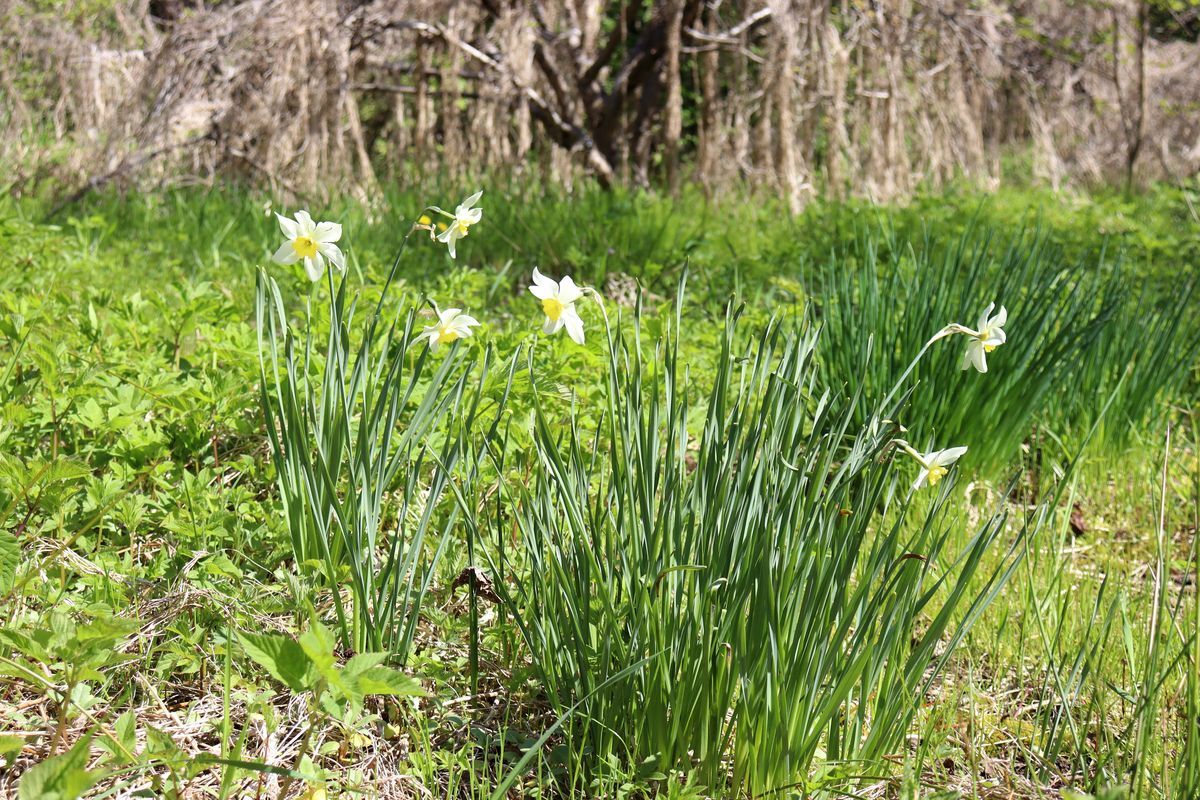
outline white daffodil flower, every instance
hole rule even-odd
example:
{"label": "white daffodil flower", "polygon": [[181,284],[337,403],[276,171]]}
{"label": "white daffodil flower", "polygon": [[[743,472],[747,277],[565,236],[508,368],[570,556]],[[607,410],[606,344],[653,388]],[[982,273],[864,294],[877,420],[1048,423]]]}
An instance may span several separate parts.
{"label": "white daffodil flower", "polygon": [[472,328],[481,325],[474,317],[463,313],[461,309],[455,308],[448,308],[437,313],[439,318],[436,324],[425,327],[421,334],[415,340],[428,339],[430,350],[435,351],[443,344],[448,345],[461,338],[469,338],[472,334]]}
{"label": "white daffodil flower", "polygon": [[529,288],[530,292],[541,301],[546,318],[542,330],[548,334],[554,334],[564,327],[572,340],[579,344],[583,344],[585,340],[582,320],[579,316],[574,305],[584,294],[584,289],[575,284],[569,276],[565,276],[557,282],[545,276],[535,267],[533,271],[533,284]]}
{"label": "white daffodil flower", "polygon": [[961,457],[967,451],[967,447],[955,447],[921,454],[905,444],[904,449],[917,461],[921,468],[917,478],[913,485],[913,490],[918,490],[927,484],[931,486],[935,485],[948,473],[949,467]]}
{"label": "white daffodil flower", "polygon": [[307,211],[299,210],[293,220],[276,213],[280,228],[287,240],[272,256],[276,263],[289,265],[303,259],[305,271],[312,282],[319,280],[325,272],[326,258],[339,272],[345,270],[345,257],[335,243],[341,238],[342,225],[332,222],[315,223]]}
{"label": "white daffodil flower", "polygon": [[1007,316],[1006,309],[1002,306],[996,316],[990,316],[995,304],[991,303],[982,314],[977,324],[977,330],[969,332],[970,336],[960,367],[963,371],[972,366],[980,373],[988,372],[986,355],[1000,345],[1006,343],[1006,335],[1002,327],[1006,324]]}
{"label": "white daffodil flower", "polygon": [[948,324],[932,337],[925,347],[942,338],[956,334],[964,334],[969,337],[968,346],[961,362],[961,369],[965,370],[973,366],[981,373],[987,373],[986,354],[1007,341],[1003,328],[1007,320],[1007,313],[1003,305],[995,316],[990,315],[996,304],[992,303],[984,311],[980,317],[976,329],[955,323]]}
{"label": "white daffodil flower", "polygon": [[467,236],[470,226],[480,221],[482,214],[482,209],[473,207],[480,199],[483,194],[482,190],[467,198],[458,206],[452,215],[440,209],[433,209],[453,220],[441,233],[437,234],[437,240],[447,245],[450,256],[456,259],[456,240]]}

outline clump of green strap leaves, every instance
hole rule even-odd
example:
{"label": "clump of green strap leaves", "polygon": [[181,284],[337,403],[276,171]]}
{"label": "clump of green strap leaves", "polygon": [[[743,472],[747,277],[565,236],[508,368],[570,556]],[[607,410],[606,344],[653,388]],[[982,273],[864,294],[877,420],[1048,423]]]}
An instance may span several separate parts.
{"label": "clump of green strap leaves", "polygon": [[[468,358],[468,349],[455,346],[434,364],[426,344],[418,340],[417,308],[404,297],[389,298],[403,247],[355,340],[360,298],[347,299],[347,280],[328,277],[329,311],[324,349],[314,352],[312,319],[302,340],[293,332],[277,282],[260,270],[255,293],[259,338],[261,400],[277,481],[297,566],[317,586],[331,590],[340,641],[351,652],[390,652],[402,663],[407,658],[423,602],[458,521],[458,512],[437,513],[445,489],[462,461],[471,476],[498,423],[508,392],[484,402],[493,355],[487,348],[477,365]],[[349,603],[342,597],[341,586],[349,586]]]}
{"label": "clump of green strap leaves", "polygon": [[[1013,572],[1024,536],[1042,524],[1048,506],[1011,526],[1004,511],[980,520],[960,548],[958,532],[968,524],[949,510],[950,479],[930,495],[913,495],[911,462],[893,458],[896,426],[875,414],[863,425],[857,415],[863,397],[823,386],[817,361],[818,335],[770,324],[749,348],[738,347],[737,312],[727,314],[712,384],[699,391],[680,364],[678,328],[658,343],[653,360],[643,355],[640,314],[631,337],[615,332],[608,341],[609,373],[604,420],[591,434],[573,411],[566,429],[550,422],[562,412],[545,406],[553,398],[535,398],[536,462],[528,482],[505,481],[491,526],[499,589],[531,652],[533,667],[559,712],[579,703],[565,727],[576,777],[613,759],[641,765],[642,775],[694,772],[707,787],[731,784],[751,795],[846,778],[856,770],[838,765],[871,763],[898,747],[919,703],[974,620]],[[520,553],[505,553],[512,516],[521,534]],[[998,559],[985,566],[984,555],[1010,533]],[[645,659],[645,666],[619,682],[610,679]],[[688,434],[697,414],[702,421],[698,436]],[[507,580],[516,563],[528,571]]]}

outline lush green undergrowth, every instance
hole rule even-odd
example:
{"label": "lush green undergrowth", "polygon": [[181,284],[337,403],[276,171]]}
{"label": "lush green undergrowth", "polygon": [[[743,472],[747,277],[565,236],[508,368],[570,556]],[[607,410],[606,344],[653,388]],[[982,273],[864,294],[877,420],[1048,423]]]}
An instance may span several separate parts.
{"label": "lush green undergrowth", "polygon": [[[300,268],[269,263],[280,236],[266,199],[236,190],[99,198],[45,222],[29,207],[0,211],[0,510],[0,596],[4,597],[1,789],[41,798],[53,776],[174,796],[313,796],[318,787],[365,796],[782,796],[829,792],[915,796],[1053,795],[1065,789],[1183,798],[1200,789],[1195,529],[1200,515],[1200,467],[1194,422],[1199,317],[1192,288],[1200,246],[1186,190],[1165,188],[1135,200],[1025,192],[919,198],[907,208],[820,204],[793,221],[768,204],[579,190],[576,195],[491,184],[455,262],[421,232],[392,263],[420,208],[458,196],[434,185],[395,191],[375,208],[312,209],[316,218],[342,220],[347,280],[310,284]],[[596,287],[605,303],[580,302],[587,342],[540,334],[542,309],[526,290],[533,266]],[[960,370],[962,336],[926,344],[949,322],[970,326],[991,302],[1008,308],[1007,342],[988,355],[988,374]],[[432,352],[416,337],[436,319],[424,299],[467,310],[483,323],[473,336]],[[968,447],[946,483],[914,493],[917,468],[897,440],[919,450]]]}

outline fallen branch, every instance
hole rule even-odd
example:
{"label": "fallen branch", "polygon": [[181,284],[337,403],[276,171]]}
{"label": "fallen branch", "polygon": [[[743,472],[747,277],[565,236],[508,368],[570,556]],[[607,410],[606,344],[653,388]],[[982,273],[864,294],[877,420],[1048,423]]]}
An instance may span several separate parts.
{"label": "fallen branch", "polygon": [[709,33],[692,27],[685,28],[685,33],[697,40],[716,44],[735,45],[741,44],[743,34],[752,30],[768,21],[773,13],[771,7],[765,7],[745,18],[742,22],[722,32]]}

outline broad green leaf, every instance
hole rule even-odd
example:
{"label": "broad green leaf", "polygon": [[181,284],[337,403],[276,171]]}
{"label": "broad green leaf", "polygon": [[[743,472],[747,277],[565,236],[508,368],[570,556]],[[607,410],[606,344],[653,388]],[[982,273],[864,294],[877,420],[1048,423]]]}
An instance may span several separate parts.
{"label": "broad green leaf", "polygon": [[314,621],[309,629],[300,635],[298,640],[301,648],[321,674],[328,679],[334,666],[334,649],[336,641],[332,633],[325,627]]}
{"label": "broad green leaf", "polygon": [[136,717],[131,709],[122,714],[118,719],[115,726],[115,730],[118,738],[123,746],[132,754],[136,748]]}
{"label": "broad green leaf", "polygon": [[51,655],[48,649],[38,640],[22,632],[11,629],[0,629],[0,642],[5,643],[27,658],[45,663],[55,660]]}
{"label": "broad green leaf", "polygon": [[18,566],[20,562],[21,552],[20,546],[16,538],[8,532],[0,531],[0,595],[7,594],[14,586]]}
{"label": "broad green leaf", "polygon": [[347,685],[335,663],[334,650],[336,640],[332,632],[313,619],[310,629],[300,635],[299,643],[304,652],[309,658],[320,677],[337,693],[349,698],[353,697],[353,687]]}
{"label": "broad green leaf", "polygon": [[206,572],[214,577],[219,576],[223,576],[236,580],[242,578],[242,572],[224,552],[219,552],[207,558],[204,565]]}
{"label": "broad green leaf", "polygon": [[[80,681],[102,682],[105,679],[103,673],[91,666],[86,664],[80,665],[72,665],[72,673],[73,680]],[[96,655],[92,654],[93,658]]]}
{"label": "broad green leaf", "polygon": [[391,655],[387,653],[361,653],[350,658],[343,667],[343,672],[349,677],[354,677],[364,672],[373,667],[383,664]]}
{"label": "broad green leaf", "polygon": [[6,734],[0,734],[0,755],[7,756],[19,752],[24,746],[26,741],[25,737],[16,735]]}
{"label": "broad green leaf", "polygon": [[182,751],[171,736],[165,732],[153,726],[146,726],[146,733],[147,751],[161,757],[165,757],[169,759],[174,756],[182,755]]}
{"label": "broad green leaf", "polygon": [[356,677],[357,687],[362,696],[375,695],[406,696],[421,696],[425,694],[418,681],[398,670],[382,666],[375,666],[367,669]]}
{"label": "broad green leaf", "polygon": [[18,800],[77,800],[103,776],[98,772],[88,771],[90,736],[78,742],[67,752],[43,761],[26,772],[19,783]]}
{"label": "broad green leaf", "polygon": [[113,727],[113,735],[116,741],[104,736],[98,737],[97,742],[122,763],[128,763],[136,753],[137,748],[136,731],[136,717],[132,711],[126,711],[116,721]]}
{"label": "broad green leaf", "polygon": [[261,634],[241,633],[239,639],[247,655],[267,671],[270,675],[293,691],[300,692],[312,690],[318,678],[318,674],[314,664],[297,641],[282,634],[272,633]]}
{"label": "broad green leaf", "polygon": [[50,646],[60,653],[70,652],[77,642],[77,627],[74,621],[65,613],[58,611],[53,611],[49,617],[48,623],[51,634],[50,641]]}
{"label": "broad green leaf", "polygon": [[93,643],[97,646],[106,646],[110,647],[137,630],[138,626],[135,620],[113,617],[109,616],[95,619],[79,627],[75,633],[80,642]]}

